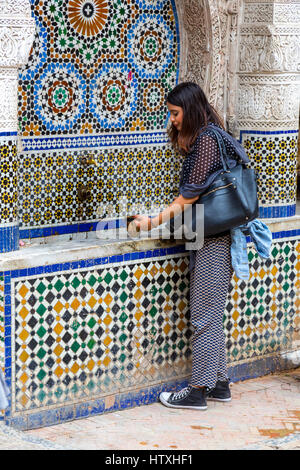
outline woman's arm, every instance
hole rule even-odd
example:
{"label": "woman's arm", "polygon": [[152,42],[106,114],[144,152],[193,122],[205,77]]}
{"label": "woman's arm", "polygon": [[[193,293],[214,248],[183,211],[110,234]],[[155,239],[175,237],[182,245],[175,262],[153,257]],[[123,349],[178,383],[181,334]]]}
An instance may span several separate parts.
{"label": "woman's arm", "polygon": [[[197,140],[192,154],[190,157],[190,163],[188,167],[188,174],[186,178],[186,183],[189,185],[194,184],[199,185],[203,185],[211,173],[223,167],[222,165],[217,143],[214,138],[209,135],[203,134]],[[185,184],[181,188],[181,195],[173,201],[170,205],[154,218],[150,218],[146,216],[137,216],[134,221],[135,224],[140,230],[145,231],[150,230],[169,220],[173,217],[181,213],[184,209],[184,204],[191,204],[198,200],[201,193],[201,190],[195,198],[187,198],[182,195],[186,193],[189,195],[190,190],[186,191]]]}
{"label": "woman's arm", "polygon": [[145,231],[150,230],[168,221],[172,218],[180,214],[184,210],[184,206],[189,204],[193,204],[194,202],[198,200],[199,196],[192,198],[187,199],[181,195],[174,200],[174,201],[155,217],[151,218],[147,216],[143,216],[139,215],[135,217],[134,223],[140,230]]}

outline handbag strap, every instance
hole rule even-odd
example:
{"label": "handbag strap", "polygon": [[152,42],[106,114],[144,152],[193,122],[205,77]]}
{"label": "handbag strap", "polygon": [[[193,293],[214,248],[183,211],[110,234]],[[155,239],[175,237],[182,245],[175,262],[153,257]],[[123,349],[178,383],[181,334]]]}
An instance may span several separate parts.
{"label": "handbag strap", "polygon": [[214,134],[217,140],[218,145],[220,154],[221,160],[223,167],[224,171],[230,171],[229,167],[226,160],[226,154],[227,154],[225,145],[224,141],[222,137],[214,127],[210,125],[208,125],[209,130]]}

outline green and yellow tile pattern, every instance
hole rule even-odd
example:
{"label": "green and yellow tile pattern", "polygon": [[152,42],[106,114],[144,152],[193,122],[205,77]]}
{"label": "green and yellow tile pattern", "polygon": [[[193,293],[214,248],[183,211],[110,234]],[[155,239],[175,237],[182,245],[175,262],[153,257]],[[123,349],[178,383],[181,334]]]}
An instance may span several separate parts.
{"label": "green and yellow tile pattern", "polygon": [[250,248],[248,254],[250,265],[250,278],[248,282],[243,281],[234,276],[230,289],[230,296],[227,303],[224,325],[227,336],[228,360],[233,361],[249,360],[257,357],[275,353],[283,349],[289,349],[294,339],[295,333],[299,327],[300,321],[300,244],[299,239],[281,242],[273,243],[271,257],[268,261],[260,259],[254,248]]}
{"label": "green and yellow tile pattern", "polygon": [[19,411],[65,403],[80,399],[115,393],[133,388],[160,382],[188,374],[191,351],[189,344],[191,333],[188,317],[188,259],[179,257],[119,266],[112,265],[103,269],[65,273],[40,278],[32,277],[16,281],[14,286],[16,319],[15,324],[15,410]]}

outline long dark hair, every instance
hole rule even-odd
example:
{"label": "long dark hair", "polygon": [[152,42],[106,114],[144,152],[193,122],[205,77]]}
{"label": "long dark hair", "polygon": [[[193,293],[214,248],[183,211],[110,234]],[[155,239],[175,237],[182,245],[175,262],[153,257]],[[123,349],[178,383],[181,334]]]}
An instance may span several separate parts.
{"label": "long dark hair", "polygon": [[222,120],[215,109],[209,103],[201,87],[192,82],[184,82],[176,86],[167,96],[167,102],[175,106],[180,106],[183,110],[183,119],[182,128],[179,132],[173,124],[172,124],[168,131],[171,142],[175,148],[183,149],[186,153],[189,151],[201,131],[205,129],[209,122],[214,123],[224,128],[224,125]]}

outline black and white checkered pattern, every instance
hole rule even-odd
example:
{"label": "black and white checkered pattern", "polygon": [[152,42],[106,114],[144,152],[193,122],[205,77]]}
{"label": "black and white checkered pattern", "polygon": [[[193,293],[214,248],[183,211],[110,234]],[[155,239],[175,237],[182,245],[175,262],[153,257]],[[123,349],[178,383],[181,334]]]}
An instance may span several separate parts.
{"label": "black and white checkered pattern", "polygon": [[223,326],[223,319],[229,286],[232,275],[231,256],[230,251],[231,239],[230,234],[220,237],[205,239],[203,247],[196,252],[195,266],[191,274],[190,301],[191,322],[195,330],[192,341],[193,360],[191,386],[205,386],[209,388],[214,388],[218,380],[227,380],[227,374],[225,338]]}

